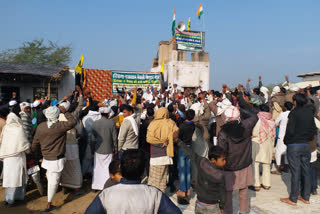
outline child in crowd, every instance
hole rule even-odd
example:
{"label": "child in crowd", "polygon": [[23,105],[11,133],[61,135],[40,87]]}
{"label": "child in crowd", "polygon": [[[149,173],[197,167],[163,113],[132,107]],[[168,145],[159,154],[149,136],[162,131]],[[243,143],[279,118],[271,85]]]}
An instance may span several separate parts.
{"label": "child in crowd", "polygon": [[104,186],[104,188],[106,188],[114,185],[119,183],[122,177],[120,169],[120,160],[116,159],[111,162],[109,166],[109,173],[110,177],[106,182]]}
{"label": "child in crowd", "polygon": [[205,158],[198,155],[193,151],[184,143],[179,139],[178,145],[182,151],[189,156],[191,160],[198,168],[196,177],[195,190],[197,194],[197,199],[195,211],[195,214],[207,214],[205,213],[218,214],[223,213],[223,210],[225,202],[225,184],[223,168],[226,162],[226,155],[224,151],[221,147],[217,146],[213,146],[209,151],[209,160]]}
{"label": "child in crowd", "polygon": [[[178,152],[178,165],[179,175],[180,187],[180,191],[177,192],[178,197],[182,198],[186,198],[190,196],[191,174],[190,163],[190,159],[179,147]],[[185,121],[180,125],[179,134],[179,138],[187,147],[191,148],[192,144],[192,137],[195,130],[195,126],[193,120],[195,115],[195,111],[191,109],[189,109],[185,114]],[[182,204],[186,201],[186,203],[189,203],[185,200],[181,200]]]}

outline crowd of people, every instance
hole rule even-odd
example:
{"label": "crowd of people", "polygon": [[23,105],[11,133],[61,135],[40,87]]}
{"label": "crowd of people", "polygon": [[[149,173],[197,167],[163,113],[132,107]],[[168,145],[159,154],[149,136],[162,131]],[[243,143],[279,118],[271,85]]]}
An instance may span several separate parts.
{"label": "crowd of people", "polygon": [[[177,84],[169,84],[167,88],[147,87],[145,91],[140,88],[129,89],[116,87],[118,92],[102,101],[94,100],[90,92],[78,86],[60,101],[36,96],[34,103],[20,102],[14,94],[9,103],[0,107],[0,158],[2,162],[2,185],[5,189],[5,201],[8,208],[20,200],[24,200],[26,186],[29,175],[26,163],[32,160],[41,165],[41,171],[46,173],[41,182],[46,182],[48,203],[45,212],[50,212],[57,208],[52,203],[60,184],[63,192],[71,191],[80,195],[84,180],[89,181],[93,192],[100,192],[87,209],[85,213],[182,213],[166,194],[176,192],[178,204],[188,204],[192,195],[192,191],[196,193],[195,213],[233,213],[233,191],[238,189],[239,213],[249,213],[249,189],[256,191],[271,189],[271,174],[291,173],[291,191],[288,198],[280,198],[282,202],[295,206],[298,200],[309,205],[310,194],[317,194],[317,172],[316,165],[319,122],[318,118],[320,93],[310,86],[301,90],[287,78],[284,84],[274,87],[271,91],[263,85],[259,76],[259,85],[251,90],[249,78],[245,87],[241,84],[232,90],[224,84],[221,91],[203,91],[201,87],[181,89]],[[271,170],[274,161],[276,170]]]}

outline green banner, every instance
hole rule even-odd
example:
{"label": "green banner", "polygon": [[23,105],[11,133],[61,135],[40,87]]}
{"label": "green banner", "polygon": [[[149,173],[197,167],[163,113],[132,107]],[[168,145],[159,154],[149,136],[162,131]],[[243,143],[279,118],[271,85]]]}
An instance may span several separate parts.
{"label": "green banner", "polygon": [[112,71],[112,93],[116,94],[117,92],[116,87],[118,86],[119,90],[120,90],[125,87],[127,89],[125,90],[130,90],[136,87],[141,88],[144,90],[149,86],[152,87],[157,87],[159,90],[160,88],[161,81],[161,77],[160,73],[142,72],[124,72]]}

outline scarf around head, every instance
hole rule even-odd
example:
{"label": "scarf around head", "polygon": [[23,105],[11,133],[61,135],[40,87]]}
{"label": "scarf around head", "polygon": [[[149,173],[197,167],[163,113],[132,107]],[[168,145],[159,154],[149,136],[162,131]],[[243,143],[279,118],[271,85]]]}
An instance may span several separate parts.
{"label": "scarf around head", "polygon": [[273,139],[274,138],[276,133],[275,124],[274,120],[272,118],[272,114],[269,112],[259,112],[257,115],[259,118],[261,122],[259,129],[259,137],[260,143],[262,143],[266,141],[271,134]]}
{"label": "scarf around head", "polygon": [[168,142],[167,149],[167,156],[172,157],[174,156],[174,150],[173,133],[178,130],[178,128],[173,120],[169,119],[169,113],[166,107],[160,107],[155,113],[154,119],[150,124],[148,127],[147,134],[147,142],[151,144],[159,144],[163,143]]}
{"label": "scarf around head", "polygon": [[55,107],[57,106],[53,106],[48,108],[44,110],[43,111],[43,112],[48,121],[47,122],[48,128],[50,128],[54,123],[58,122],[58,119],[60,112],[59,108]]}
{"label": "scarf around head", "polygon": [[14,113],[10,113],[7,118],[6,123],[7,124],[3,127],[2,132],[0,136],[0,159],[2,159],[15,156],[20,153],[23,152],[27,151],[30,147],[31,146],[26,136],[25,132],[23,128],[22,120],[15,114]]}

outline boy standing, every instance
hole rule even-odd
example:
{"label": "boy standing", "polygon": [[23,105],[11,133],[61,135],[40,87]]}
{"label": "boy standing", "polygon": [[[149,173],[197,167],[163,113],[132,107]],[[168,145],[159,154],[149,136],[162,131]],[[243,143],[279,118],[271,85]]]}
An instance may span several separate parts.
{"label": "boy standing", "polygon": [[197,194],[197,199],[195,211],[195,214],[203,214],[207,213],[218,214],[222,214],[225,202],[225,182],[224,177],[223,168],[226,162],[226,155],[222,148],[218,146],[213,146],[209,151],[209,160],[205,158],[198,155],[194,152],[179,139],[178,145],[190,158],[190,160],[198,167],[196,178],[195,190]]}

